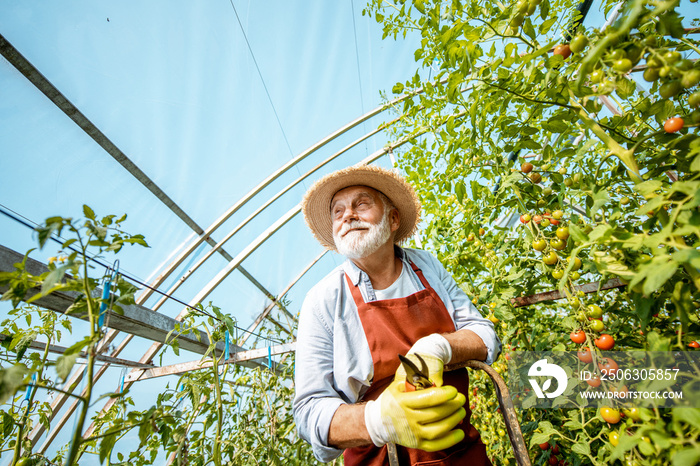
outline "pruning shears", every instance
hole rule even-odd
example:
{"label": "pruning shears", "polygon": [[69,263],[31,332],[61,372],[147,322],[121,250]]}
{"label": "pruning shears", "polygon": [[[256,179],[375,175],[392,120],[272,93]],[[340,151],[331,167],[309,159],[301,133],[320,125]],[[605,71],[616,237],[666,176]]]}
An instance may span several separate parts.
{"label": "pruning shears", "polygon": [[410,359],[400,354],[398,356],[406,372],[405,390],[408,392],[425,389],[436,386],[429,377],[429,371],[427,365],[423,359],[419,354],[415,354],[416,357],[421,365],[420,370]]}

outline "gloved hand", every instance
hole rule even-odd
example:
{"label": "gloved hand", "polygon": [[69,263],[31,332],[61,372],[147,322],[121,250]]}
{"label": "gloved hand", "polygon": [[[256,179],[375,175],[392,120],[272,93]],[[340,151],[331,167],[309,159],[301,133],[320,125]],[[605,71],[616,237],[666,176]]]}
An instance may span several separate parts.
{"label": "gloved hand", "polygon": [[453,428],[467,415],[463,405],[467,399],[452,386],[434,387],[423,390],[410,392],[405,392],[405,378],[394,379],[377,400],[368,402],[365,407],[365,422],[372,441],[378,447],[390,442],[410,448],[416,448],[428,451],[436,451],[451,447],[462,440],[466,434],[461,430]]}
{"label": "gloved hand", "polygon": [[[407,354],[406,357],[412,361],[419,369],[421,365],[417,358],[413,355],[418,354],[422,357],[426,364],[429,371],[429,377],[436,386],[440,387],[443,383],[443,371],[444,365],[449,363],[452,357],[452,350],[450,345],[442,335],[436,334],[431,334],[416,341]],[[405,380],[406,374],[402,364],[396,372],[395,380]]]}

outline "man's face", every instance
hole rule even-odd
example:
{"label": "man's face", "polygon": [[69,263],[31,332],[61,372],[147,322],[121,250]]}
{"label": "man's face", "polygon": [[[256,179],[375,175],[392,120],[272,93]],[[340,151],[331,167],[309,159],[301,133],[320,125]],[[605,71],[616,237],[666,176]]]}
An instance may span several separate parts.
{"label": "man's face", "polygon": [[[391,212],[386,211],[377,191],[371,188],[362,186],[352,186],[339,191],[332,199],[330,212],[332,223],[335,244],[339,253],[352,259],[357,259],[365,257],[375,252],[390,239],[392,231],[398,227],[398,215]],[[393,228],[394,220],[396,218],[396,228]]]}

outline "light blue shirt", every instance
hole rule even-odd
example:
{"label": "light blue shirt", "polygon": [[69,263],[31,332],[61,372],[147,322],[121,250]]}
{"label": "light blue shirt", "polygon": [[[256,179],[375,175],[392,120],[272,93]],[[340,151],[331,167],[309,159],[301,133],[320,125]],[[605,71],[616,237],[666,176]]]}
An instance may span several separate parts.
{"label": "light blue shirt", "polygon": [[[298,328],[295,367],[295,399],[293,405],[293,414],[300,436],[311,444],[314,454],[319,461],[328,462],[339,456],[343,451],[328,446],[328,432],[333,415],[341,404],[358,402],[370,386],[373,376],[373,361],[356,305],[345,281],[345,272],[353,284],[358,285],[365,302],[377,300],[368,275],[347,259],[309,291],[302,305]],[[483,340],[488,352],[486,363],[491,364],[501,351],[501,344],[497,336],[492,322],[482,316],[439,261],[427,251],[397,248],[397,253],[417,290],[425,288],[407,261],[412,261],[423,273],[426,279],[444,303],[458,330],[466,328],[474,332]]]}

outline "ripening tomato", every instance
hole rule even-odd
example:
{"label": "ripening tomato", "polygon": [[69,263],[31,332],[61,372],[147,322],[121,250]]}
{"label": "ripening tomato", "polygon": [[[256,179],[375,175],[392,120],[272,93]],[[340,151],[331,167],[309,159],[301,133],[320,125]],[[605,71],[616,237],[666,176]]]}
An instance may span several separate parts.
{"label": "ripening tomato", "polygon": [[595,343],[598,348],[602,350],[609,350],[614,347],[615,341],[613,337],[607,334],[602,334],[599,338],[595,340]]}
{"label": "ripening tomato", "polygon": [[610,442],[613,446],[617,446],[619,443],[619,433],[616,431],[611,431],[609,434],[609,440]]}
{"label": "ripening tomato", "polygon": [[537,214],[532,217],[532,219],[533,221],[538,224],[542,221],[542,216],[538,214]]}
{"label": "ripening tomato", "polygon": [[531,216],[528,214],[524,214],[520,216],[520,222],[524,224],[526,224],[531,221]]}
{"label": "ripening tomato", "polygon": [[617,424],[621,419],[619,411],[607,406],[601,406],[600,411],[601,417],[607,422],[611,424]]}
{"label": "ripening tomato", "polygon": [[570,337],[573,342],[577,344],[581,344],[585,342],[586,340],[586,335],[584,331],[582,330],[578,330],[578,331],[570,333]]}
{"label": "ripening tomato", "polygon": [[682,129],[684,125],[684,120],[679,117],[674,117],[666,120],[664,124],[664,128],[665,132],[670,133],[675,133]]}
{"label": "ripening tomato", "polygon": [[542,178],[540,174],[538,173],[533,173],[531,174],[530,175],[530,180],[535,184],[537,184],[541,182]]}
{"label": "ripening tomato", "polygon": [[558,55],[562,56],[563,59],[567,59],[571,54],[571,50],[569,45],[567,44],[560,44],[554,48],[553,53],[554,55]]}
{"label": "ripening tomato", "polygon": [[557,228],[556,233],[555,233],[557,237],[563,240],[565,240],[569,237],[570,233],[569,232],[569,228],[565,226],[564,226]]}
{"label": "ripening tomato", "polygon": [[546,247],[547,243],[545,239],[541,238],[538,239],[533,241],[532,244],[533,249],[537,250],[538,251],[543,251]]}
{"label": "ripening tomato", "polygon": [[558,250],[562,250],[566,248],[566,241],[562,239],[558,238],[555,238],[551,240],[550,244],[552,248]]}
{"label": "ripening tomato", "polygon": [[564,212],[561,210],[556,210],[552,213],[552,217],[555,219],[559,220],[564,216]]}
{"label": "ripening tomato", "polygon": [[623,412],[625,416],[635,422],[639,421],[641,418],[641,412],[639,408],[635,407],[632,407],[628,409],[623,409]]}
{"label": "ripening tomato", "polygon": [[521,172],[525,173],[529,173],[533,170],[534,166],[532,163],[528,162],[524,162],[521,166]]}
{"label": "ripening tomato", "polygon": [[573,265],[572,270],[575,271],[580,269],[582,265],[582,260],[577,257],[570,257],[567,259],[567,263],[570,263],[573,259],[574,264]]}
{"label": "ripening tomato", "polygon": [[556,264],[558,260],[558,256],[554,251],[550,251],[550,253],[544,256],[542,260],[546,265],[552,265]]}
{"label": "ripening tomato", "polygon": [[550,221],[549,219],[545,217],[545,219],[544,217],[540,223],[540,224],[542,227],[546,227],[550,225]]}
{"label": "ripening tomato", "polygon": [[558,269],[553,271],[552,272],[552,276],[553,278],[558,280],[562,278],[564,274],[564,271],[560,269]]}

